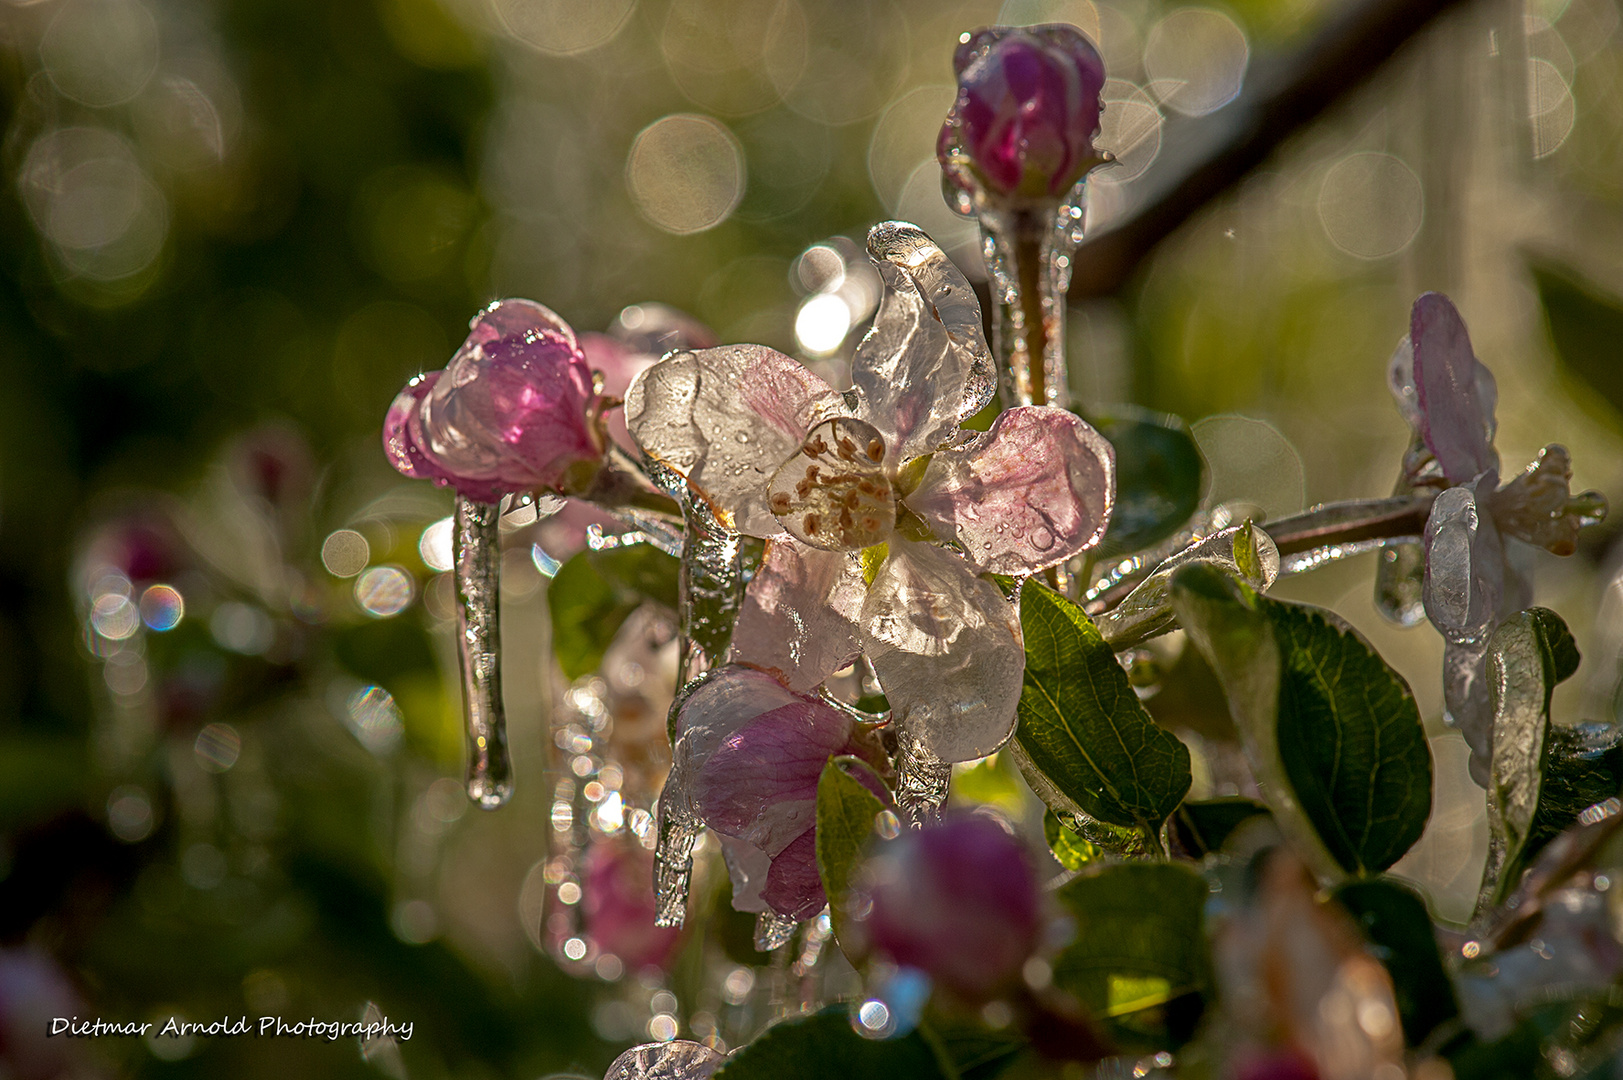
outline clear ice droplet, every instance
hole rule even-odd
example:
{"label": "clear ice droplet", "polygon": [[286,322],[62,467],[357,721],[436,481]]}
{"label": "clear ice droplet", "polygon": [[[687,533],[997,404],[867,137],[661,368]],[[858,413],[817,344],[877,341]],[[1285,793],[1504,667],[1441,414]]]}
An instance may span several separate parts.
{"label": "clear ice droplet", "polygon": [[462,679],[462,695],[468,754],[466,785],[469,798],[484,810],[502,807],[512,794],[512,780],[501,691],[499,609],[499,505],[458,497],[456,501],[454,548],[457,600],[458,645]]}

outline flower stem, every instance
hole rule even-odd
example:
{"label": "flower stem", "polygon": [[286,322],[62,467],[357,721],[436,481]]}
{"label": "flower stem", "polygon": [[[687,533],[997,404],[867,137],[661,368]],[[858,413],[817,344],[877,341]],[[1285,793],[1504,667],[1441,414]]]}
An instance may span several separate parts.
{"label": "flower stem", "polygon": [[992,282],[994,306],[993,349],[998,361],[1000,397],[1005,408],[1031,404],[1069,406],[1068,370],[1065,348],[1065,295],[1071,277],[1071,257],[1081,236],[1083,186],[1079,185],[1065,202],[1052,207],[1006,211],[984,209],[979,216],[983,237],[983,254]]}

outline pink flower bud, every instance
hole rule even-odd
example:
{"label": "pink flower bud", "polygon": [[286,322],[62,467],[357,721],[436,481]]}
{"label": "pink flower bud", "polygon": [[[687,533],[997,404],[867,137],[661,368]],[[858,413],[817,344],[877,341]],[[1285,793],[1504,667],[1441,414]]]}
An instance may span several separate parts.
{"label": "pink flower bud", "polygon": [[949,179],[962,189],[1026,203],[1050,203],[1063,197],[1087,172],[1107,159],[1093,145],[1103,107],[1099,96],[1105,80],[1104,62],[1091,42],[1072,26],[1060,24],[1022,28],[997,27],[978,31],[962,43],[954,56],[960,89],[938,139],[938,156]]}
{"label": "pink flower bud", "polygon": [[494,302],[474,319],[467,339],[443,372],[432,372],[413,380],[393,402],[384,422],[384,445],[391,464],[407,476],[431,479],[471,499],[493,503],[506,493],[537,488],[562,490],[583,485],[601,461],[606,444],[596,415],[597,397],[590,368],[572,330],[550,310],[525,299]]}
{"label": "pink flower bud", "polygon": [[1040,895],[1036,876],[1022,843],[999,823],[981,814],[954,816],[921,831],[908,831],[877,853],[865,866],[867,898],[872,908],[855,933],[860,941],[900,965],[924,970],[939,985],[971,1001],[988,999],[1012,983],[1037,945],[1040,927]]}

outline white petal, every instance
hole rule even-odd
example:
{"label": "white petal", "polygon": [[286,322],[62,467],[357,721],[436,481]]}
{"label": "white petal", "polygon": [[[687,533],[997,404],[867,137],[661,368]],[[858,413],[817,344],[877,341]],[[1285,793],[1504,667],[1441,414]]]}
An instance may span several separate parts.
{"label": "white petal", "polygon": [[767,483],[780,466],[798,451],[808,431],[817,421],[844,411],[843,399],[798,362],[762,345],[735,345],[670,355],[637,377],[628,391],[625,404],[626,426],[645,454],[686,478],[693,489],[711,505],[723,523],[749,535],[770,537],[782,532],[767,503]]}
{"label": "white petal", "polygon": [[860,402],[857,414],[884,433],[889,467],[934,450],[955,432],[960,422],[986,406],[996,389],[977,298],[965,277],[918,227],[898,221],[876,224],[868,238],[869,252],[878,267],[885,289],[873,326],[855,351],[852,374]]}
{"label": "white petal", "polygon": [[873,664],[901,731],[944,762],[970,761],[995,751],[1012,734],[1023,675],[1024,656],[1017,612],[995,585],[977,578],[961,558],[935,546],[895,539],[869,590],[861,613],[865,652]]}
{"label": "white petal", "polygon": [[852,554],[820,551],[787,538],[769,543],[761,567],[747,588],[732,640],[730,661],[751,664],[779,675],[793,691],[810,692],[837,670],[852,661],[860,651],[856,625],[866,591],[859,559]]}

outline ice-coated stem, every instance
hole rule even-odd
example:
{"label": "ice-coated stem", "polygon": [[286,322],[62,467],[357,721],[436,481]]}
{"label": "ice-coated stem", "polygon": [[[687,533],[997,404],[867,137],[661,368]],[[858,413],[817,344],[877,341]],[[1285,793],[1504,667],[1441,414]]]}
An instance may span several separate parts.
{"label": "ice-coated stem", "polygon": [[513,791],[501,690],[499,608],[499,504],[474,501],[458,495],[455,506],[454,557],[456,576],[458,641],[462,679],[462,697],[468,752],[466,787],[470,799],[484,810],[501,808]]}
{"label": "ice-coated stem", "polygon": [[983,240],[983,253],[994,290],[993,348],[998,364],[1000,397],[1005,408],[1032,404],[1065,406],[1069,405],[1068,372],[1065,345],[1065,295],[1070,283],[1072,254],[1082,238],[1083,184],[1078,184],[1068,199],[1053,210],[1002,211],[983,208],[979,214]]}
{"label": "ice-coated stem", "polygon": [[938,818],[948,796],[951,776],[951,765],[938,759],[917,741],[903,733],[895,760],[897,781],[895,791],[896,803],[916,828]]}

